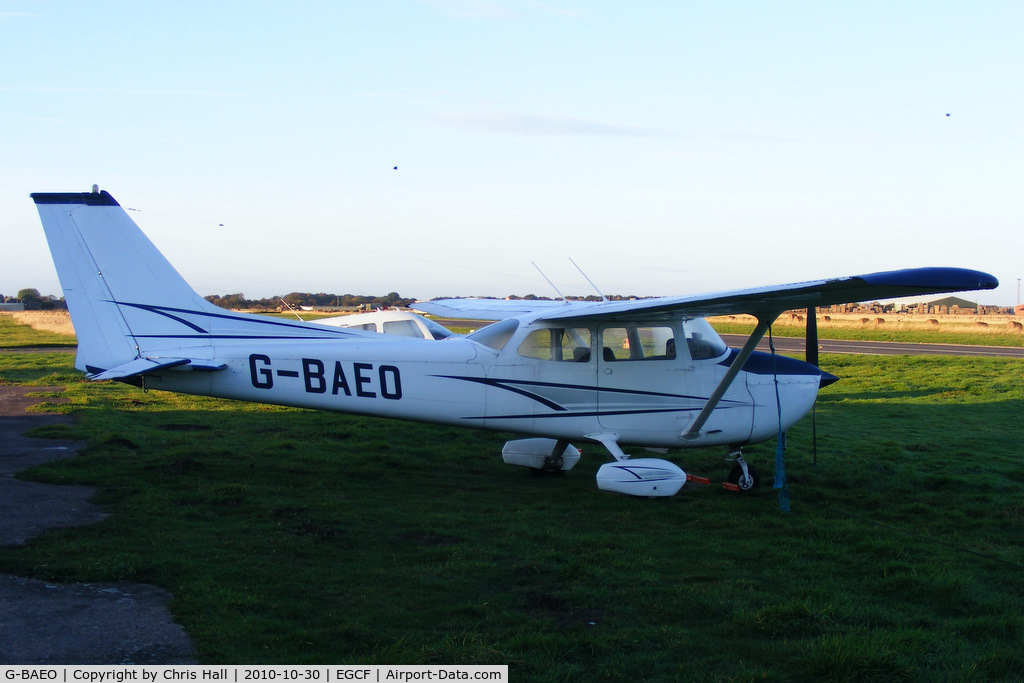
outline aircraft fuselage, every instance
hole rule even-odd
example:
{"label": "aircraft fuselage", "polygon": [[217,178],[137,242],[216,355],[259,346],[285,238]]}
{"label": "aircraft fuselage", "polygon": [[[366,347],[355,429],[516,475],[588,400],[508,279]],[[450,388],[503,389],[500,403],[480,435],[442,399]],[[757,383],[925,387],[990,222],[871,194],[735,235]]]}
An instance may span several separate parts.
{"label": "aircraft fuselage", "polygon": [[[751,357],[701,430],[692,436],[685,433],[737,354],[718,342],[704,358],[693,358],[689,346],[679,341],[676,353],[665,354],[666,342],[662,339],[660,353],[619,351],[618,357],[605,346],[599,354],[596,341],[610,328],[628,346],[628,335],[652,329],[632,322],[598,328],[573,328],[579,344],[574,358],[555,359],[529,342],[541,331],[545,338],[566,336],[566,328],[523,323],[496,349],[472,337],[432,341],[414,339],[362,340],[279,340],[217,344],[215,361],[228,367],[218,372],[193,371],[187,365],[146,376],[146,387],[306,408],[405,419],[568,439],[586,439],[595,434],[613,434],[619,444],[666,448],[740,444],[772,438],[780,429],[778,406],[783,406],[781,429],[786,430],[812,407],[821,378],[817,368],[792,359],[756,353]],[[697,320],[657,324],[666,339],[682,340]]]}

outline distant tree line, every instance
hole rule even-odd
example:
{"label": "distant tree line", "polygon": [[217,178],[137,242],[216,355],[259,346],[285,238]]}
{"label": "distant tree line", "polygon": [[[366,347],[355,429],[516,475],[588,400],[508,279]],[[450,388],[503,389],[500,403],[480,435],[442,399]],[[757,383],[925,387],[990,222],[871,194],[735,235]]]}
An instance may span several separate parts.
{"label": "distant tree line", "polygon": [[293,308],[311,307],[316,308],[338,307],[355,308],[362,306],[377,308],[403,307],[415,301],[415,298],[406,298],[394,291],[382,296],[368,296],[364,295],[292,292],[285,295],[259,299],[246,299],[243,293],[235,293],[222,296],[213,295],[205,296],[206,300],[220,307],[231,309],[266,310],[275,310],[285,307],[282,302]]}
{"label": "distant tree line", "polygon": [[[398,292],[391,292],[382,296],[297,292],[292,292],[281,296],[257,299],[247,299],[243,293],[234,293],[221,296],[215,295],[205,296],[206,300],[222,308],[252,310],[276,310],[287,307],[298,308],[308,307],[313,308],[354,308],[363,307],[376,308],[405,307],[417,300],[416,298],[402,297]],[[49,295],[40,295],[39,290],[33,289],[21,289],[14,298],[0,294],[0,302],[23,303],[26,310],[38,310],[67,309],[63,297],[59,298]],[[551,296],[521,295],[509,295],[506,299],[517,300],[550,300]],[[583,297],[568,297],[572,300],[601,301],[600,297],[593,295]],[[609,300],[625,300],[639,297],[616,295],[610,295]],[[287,305],[282,304],[282,299]]]}
{"label": "distant tree line", "polygon": [[66,309],[66,304],[63,297],[59,298],[51,295],[41,295],[37,289],[31,288],[19,290],[16,296],[12,297],[8,297],[0,294],[0,303],[23,303],[25,310],[43,310]]}
{"label": "distant tree line", "polygon": [[[395,291],[382,296],[297,292],[292,292],[285,295],[259,299],[247,299],[243,293],[233,293],[222,296],[214,295],[205,296],[206,300],[222,308],[249,310],[276,310],[289,307],[294,308],[353,308],[364,307],[375,308],[406,307],[419,299],[403,297]],[[551,300],[551,297],[529,294],[525,295],[510,295],[504,298],[512,300]],[[585,297],[567,297],[571,300],[590,301],[601,301],[598,295],[589,295]],[[622,295],[609,295],[608,300],[626,300],[644,297]]]}

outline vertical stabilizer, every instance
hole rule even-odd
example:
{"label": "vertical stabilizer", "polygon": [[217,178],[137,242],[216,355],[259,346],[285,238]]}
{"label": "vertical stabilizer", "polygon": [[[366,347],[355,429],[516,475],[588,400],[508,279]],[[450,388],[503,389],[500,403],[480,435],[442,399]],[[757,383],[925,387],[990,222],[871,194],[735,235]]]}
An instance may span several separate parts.
{"label": "vertical stabilizer", "polygon": [[122,378],[188,363],[194,369],[215,369],[219,364],[207,362],[215,358],[218,345],[261,339],[291,340],[334,339],[370,334],[309,323],[281,321],[260,316],[231,312],[212,305],[195,292],[156,248],[110,194],[96,190],[88,193],[33,193],[78,339],[76,367],[99,379]]}
{"label": "vertical stabilizer", "polygon": [[[153,340],[154,329],[153,310],[178,310],[199,311],[218,310],[197,294],[181,277],[108,192],[88,193],[35,193],[32,197],[37,206],[79,343],[76,365],[80,370],[115,367],[141,357],[149,347],[167,345]],[[175,326],[175,322],[164,315],[163,327]],[[142,319],[148,310],[150,320]]]}

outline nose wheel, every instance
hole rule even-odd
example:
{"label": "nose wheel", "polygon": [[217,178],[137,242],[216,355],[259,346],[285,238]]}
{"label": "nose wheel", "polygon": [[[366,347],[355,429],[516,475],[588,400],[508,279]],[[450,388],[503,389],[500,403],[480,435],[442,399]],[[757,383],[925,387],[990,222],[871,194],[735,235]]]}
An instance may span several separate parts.
{"label": "nose wheel", "polygon": [[743,493],[756,491],[760,485],[760,478],[757,472],[747,464],[742,455],[741,451],[737,449],[729,453],[726,460],[734,463],[725,483],[723,483],[723,488],[729,490]]}

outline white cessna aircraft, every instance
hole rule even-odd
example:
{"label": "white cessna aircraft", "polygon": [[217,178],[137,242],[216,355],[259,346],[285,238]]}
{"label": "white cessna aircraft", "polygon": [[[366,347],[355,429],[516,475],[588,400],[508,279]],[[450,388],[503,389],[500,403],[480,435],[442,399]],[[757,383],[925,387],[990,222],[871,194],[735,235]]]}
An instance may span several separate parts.
{"label": "white cessna aircraft", "polygon": [[376,311],[322,318],[310,321],[318,324],[349,329],[359,329],[378,333],[439,340],[452,336],[452,332],[434,321],[411,312],[398,310],[378,310]]}
{"label": "white cessna aircraft", "polygon": [[[951,268],[920,268],[696,296],[592,303],[456,300],[417,304],[421,311],[500,320],[469,335],[436,341],[235,313],[214,306],[195,293],[110,195],[95,188],[90,193],[33,193],[78,338],[76,366],[94,380],[119,380],[153,389],[511,432],[533,437],[508,442],[503,451],[506,462],[551,470],[569,469],[580,457],[570,441],[601,443],[613,457],[597,474],[599,488],[642,496],[673,496],[688,478],[677,465],[659,458],[630,458],[623,448],[641,447],[654,450],[719,445],[729,448],[736,462],[729,479],[744,490],[758,483],[739,452],[742,445],[768,440],[785,431],[811,410],[820,385],[836,379],[809,363],[753,351],[755,346],[782,311],[845,302],[997,287],[997,279],[982,272]],[[701,316],[742,313],[756,315],[757,327],[741,350],[729,349]]]}

